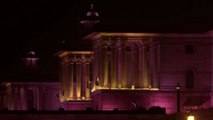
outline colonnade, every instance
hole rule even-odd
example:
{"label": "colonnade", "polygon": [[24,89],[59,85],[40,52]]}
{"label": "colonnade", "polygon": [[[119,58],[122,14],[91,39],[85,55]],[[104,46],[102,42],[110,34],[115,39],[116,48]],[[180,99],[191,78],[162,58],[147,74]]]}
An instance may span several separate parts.
{"label": "colonnade", "polygon": [[90,77],[91,73],[90,69],[91,65],[91,61],[93,52],[87,51],[76,51],[74,52],[67,52],[69,53],[64,56],[61,56],[62,60],[61,61],[60,69],[61,91],[60,95],[61,101],[74,100],[89,100],[90,98],[90,81],[91,83]]}
{"label": "colonnade", "polygon": [[12,83],[6,82],[2,84],[5,88],[4,95],[2,95],[2,100],[3,104],[2,107],[4,108],[8,108],[8,110],[28,110],[33,109],[33,108],[38,110],[40,109],[39,92],[38,87],[32,87],[28,86],[24,83]]}
{"label": "colonnade", "polygon": [[94,83],[95,89],[126,89],[130,88],[134,89],[138,88],[142,89],[151,88],[159,88],[158,73],[158,56],[159,46],[157,42],[153,40],[133,39],[110,37],[105,37],[98,41],[94,46]]}
{"label": "colonnade", "polygon": [[108,37],[105,37],[94,42],[94,51],[68,51],[60,53],[59,56],[61,59],[60,71],[61,89],[61,101],[74,100],[89,100],[91,90],[104,89],[144,89],[159,88],[159,80],[158,76],[159,66],[159,45],[157,41],[153,40],[145,40],[137,38],[129,39],[131,38]]}

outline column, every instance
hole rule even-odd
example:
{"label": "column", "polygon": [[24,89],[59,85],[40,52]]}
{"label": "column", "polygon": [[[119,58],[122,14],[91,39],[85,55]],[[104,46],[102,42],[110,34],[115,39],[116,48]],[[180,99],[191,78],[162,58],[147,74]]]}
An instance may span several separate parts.
{"label": "column", "polygon": [[26,100],[25,95],[26,97],[25,93],[26,95],[25,90],[23,87],[20,89],[20,98],[21,106],[21,110],[26,110]]}
{"label": "column", "polygon": [[97,89],[98,88],[105,86],[104,85],[104,58],[103,60],[104,55],[103,52],[104,54],[104,49],[101,47],[100,46],[98,53],[99,51],[98,56],[98,64],[99,62],[98,67],[98,72],[99,74],[97,78],[96,79],[96,85],[98,85]]}
{"label": "column", "polygon": [[61,67],[60,71],[61,75],[60,73],[60,84],[61,82],[60,86],[61,85],[60,97],[60,101],[63,102],[64,102],[65,98],[64,96],[65,86],[65,67],[64,63],[61,62],[61,63],[60,67],[61,65],[60,69]]}
{"label": "column", "polygon": [[101,53],[100,50],[101,50],[99,46],[98,45],[94,51],[94,63],[93,61],[94,65],[93,63],[94,69],[92,81],[93,83],[92,82],[93,86],[94,91],[96,89],[98,89],[97,84],[97,79],[100,79],[101,77],[101,70],[103,69],[100,68],[102,64],[100,63],[102,62],[100,58],[102,54],[99,53]]}
{"label": "column", "polygon": [[126,50],[126,88],[133,88],[135,85],[134,81],[133,83],[134,79],[133,81],[133,75],[134,77],[133,73],[136,73],[132,71],[135,69],[133,62],[134,63],[136,62],[134,61],[133,60],[133,56],[132,58],[133,54],[134,49],[133,51],[132,49],[132,44],[128,43],[128,46]]}
{"label": "column", "polygon": [[131,78],[132,82],[131,80],[133,86],[135,86],[136,82],[136,69],[135,68],[137,67],[137,63],[135,61],[137,55],[136,52],[137,51],[135,45],[132,45],[132,52],[131,61],[132,67],[131,65],[132,69],[131,67],[132,78],[131,76],[132,80]]}
{"label": "column", "polygon": [[143,57],[142,54],[143,50],[142,52],[142,47],[140,44],[138,50],[139,55],[137,56],[139,57],[138,60],[139,58],[138,65],[139,72],[138,77],[138,88],[143,88],[143,73],[142,66],[143,68],[142,64],[142,60],[143,62],[142,57]]}
{"label": "column", "polygon": [[74,61],[73,66],[73,99],[76,100],[77,98],[77,72],[78,74],[77,69],[77,65],[76,61]]}
{"label": "column", "polygon": [[148,50],[146,49],[148,49],[146,45],[144,43],[142,47],[142,53],[141,51],[142,57],[142,80],[143,80],[142,84],[143,82],[142,87],[144,88],[148,88],[149,86],[148,70]]}
{"label": "column", "polygon": [[86,77],[86,64],[87,63],[83,62],[81,64],[81,74],[82,72],[81,79],[81,99],[85,99],[86,91],[86,80],[87,82]]}
{"label": "column", "polygon": [[76,87],[77,99],[81,99],[81,65],[80,61],[78,61],[76,67],[76,73],[77,71],[76,78]]}
{"label": "column", "polygon": [[117,71],[117,78],[118,80],[117,79],[118,88],[122,88],[121,87],[122,82],[121,84],[122,80],[122,72],[121,74],[122,70],[122,48],[119,44],[117,52],[117,57],[118,61],[117,66],[118,70]]}
{"label": "column", "polygon": [[70,100],[70,93],[72,93],[72,91],[70,91],[70,87],[71,87],[70,85],[71,81],[71,74],[70,76],[71,70],[71,64],[69,63],[68,62],[65,66],[65,72],[66,70],[65,74],[66,74],[64,81],[65,87],[64,92],[65,100]]}
{"label": "column", "polygon": [[100,78],[99,73],[99,54],[98,56],[99,52],[99,50],[97,47],[94,52],[94,65],[93,63],[94,66],[93,79],[92,81],[94,82],[92,83],[94,87],[93,89],[97,89],[96,86],[96,81],[99,76]]}
{"label": "column", "polygon": [[91,83],[90,78],[90,64],[88,61],[86,64],[86,69],[85,73],[86,79],[86,91],[85,89],[86,94],[86,96],[85,94],[86,99],[90,99],[90,88],[91,90],[90,85],[91,84],[90,81]]}
{"label": "column", "polygon": [[153,86],[154,88],[158,88],[159,86],[158,87],[159,82],[158,84],[157,70],[157,44],[155,43],[153,43],[151,48],[152,54],[152,72]]}
{"label": "column", "polygon": [[112,46],[111,57],[111,88],[117,88],[117,52],[115,42]]}
{"label": "column", "polygon": [[70,85],[69,89],[70,87],[69,91],[70,91],[69,97],[72,101],[74,98],[74,75],[73,71],[74,73],[73,66],[74,66],[73,61],[70,65],[70,82],[69,87]]}
{"label": "column", "polygon": [[64,86],[63,89],[63,93],[62,93],[64,97],[64,100],[68,100],[69,98],[70,91],[69,90],[69,79],[70,81],[69,77],[70,79],[69,72],[69,63],[65,63],[67,64],[64,64],[64,70],[63,68],[64,72],[64,78],[63,82]]}
{"label": "column", "polygon": [[122,65],[121,63],[122,67],[121,65],[121,72],[122,70],[121,75],[121,86],[122,88],[126,88],[126,47],[125,42],[122,46],[121,51],[122,51],[121,55],[122,59],[121,57]]}
{"label": "column", "polygon": [[103,49],[103,71],[104,69],[103,74],[103,88],[109,88],[108,83],[108,46],[106,45],[104,45],[102,49]]}
{"label": "column", "polygon": [[134,66],[134,71],[135,75],[134,73],[135,79],[135,88],[140,88],[140,80],[139,76],[140,76],[139,70],[140,66],[139,64],[140,58],[140,53],[139,48],[137,43],[134,47],[134,63],[135,61]]}
{"label": "column", "polygon": [[19,92],[19,88],[16,86],[14,90],[14,94],[15,102],[14,100],[15,106],[14,105],[15,109],[15,110],[19,110],[20,106],[19,108],[19,102],[20,104],[19,99],[20,101]]}

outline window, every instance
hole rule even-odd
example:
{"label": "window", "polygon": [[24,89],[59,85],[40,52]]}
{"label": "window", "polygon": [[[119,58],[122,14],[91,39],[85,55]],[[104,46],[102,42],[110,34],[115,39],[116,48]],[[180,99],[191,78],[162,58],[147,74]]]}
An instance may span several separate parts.
{"label": "window", "polygon": [[194,52],[194,46],[192,45],[185,45],[185,53],[189,54],[193,54]]}
{"label": "window", "polygon": [[185,85],[187,89],[193,89],[194,87],[195,74],[193,70],[188,70],[185,75]]}

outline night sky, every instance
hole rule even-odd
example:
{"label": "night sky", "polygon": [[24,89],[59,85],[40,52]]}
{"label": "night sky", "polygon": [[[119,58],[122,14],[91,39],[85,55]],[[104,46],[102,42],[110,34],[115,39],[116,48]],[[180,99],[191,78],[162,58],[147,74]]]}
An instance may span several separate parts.
{"label": "night sky", "polygon": [[100,13],[100,31],[127,32],[160,32],[164,33],[171,32],[183,32],[187,33],[194,32],[204,32],[213,29],[213,8],[211,3],[207,1],[195,0],[176,0],[178,1],[170,0],[167,1],[163,0],[91,0],[70,0],[66,1],[58,0],[18,0],[14,1],[10,0],[0,1],[1,16],[0,29],[2,33],[0,37],[1,41],[0,47],[1,51],[1,60],[0,71],[2,75],[8,74],[9,69],[14,69],[12,66],[18,63],[23,57],[29,49],[34,49],[41,61],[48,67],[57,67],[57,65],[49,62],[56,58],[52,55],[65,47],[64,46],[79,48],[87,46],[85,44],[81,45],[82,31],[83,31],[82,27],[79,23],[90,7],[90,3],[94,3],[94,8]]}

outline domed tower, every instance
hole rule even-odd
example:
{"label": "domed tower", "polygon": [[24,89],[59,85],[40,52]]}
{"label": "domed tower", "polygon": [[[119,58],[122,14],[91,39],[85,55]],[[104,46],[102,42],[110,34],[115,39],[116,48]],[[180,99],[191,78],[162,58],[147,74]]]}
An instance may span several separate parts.
{"label": "domed tower", "polygon": [[27,53],[26,57],[23,58],[24,64],[26,69],[32,69],[30,70],[35,69],[37,68],[37,63],[39,59],[36,55],[35,52],[36,51],[31,50],[28,52]]}
{"label": "domed tower", "polygon": [[84,25],[84,28],[86,32],[93,32],[91,31],[95,28],[96,24],[98,24],[100,22],[100,18],[98,17],[100,17],[98,12],[94,9],[94,5],[92,4],[91,3],[90,8],[87,12],[85,17],[84,15],[84,19],[79,22]]}

